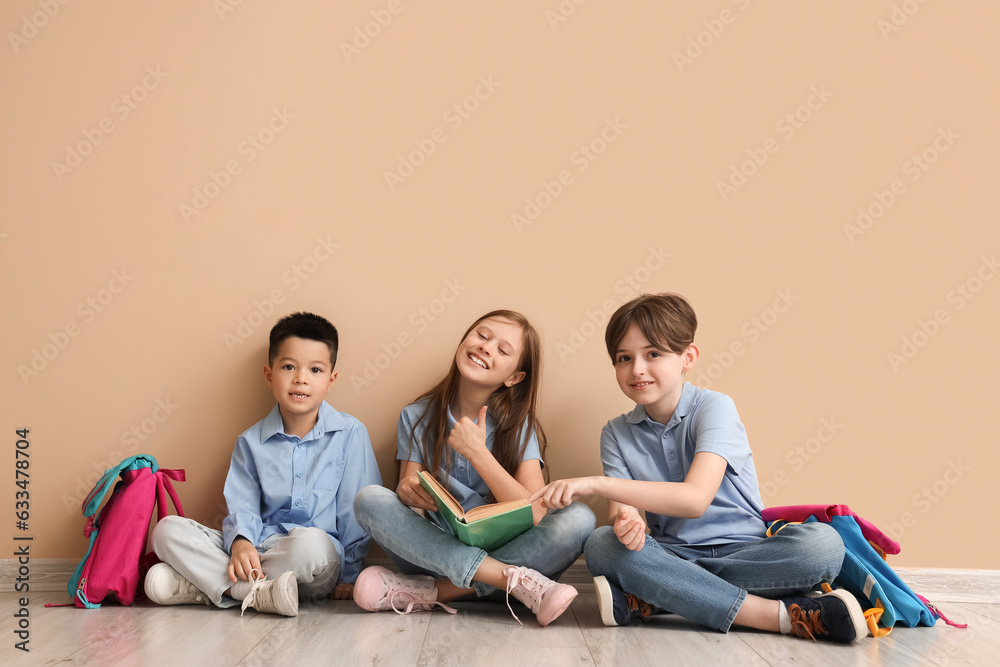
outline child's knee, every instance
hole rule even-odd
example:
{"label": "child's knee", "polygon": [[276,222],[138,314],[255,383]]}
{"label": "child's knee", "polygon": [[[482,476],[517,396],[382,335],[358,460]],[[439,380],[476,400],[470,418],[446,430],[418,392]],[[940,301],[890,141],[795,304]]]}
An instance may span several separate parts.
{"label": "child's knee", "polygon": [[294,550],[305,560],[311,562],[337,563],[339,568],[339,555],[329,535],[320,528],[310,527],[295,527],[288,535],[294,539]]}
{"label": "child's knee", "polygon": [[571,532],[579,541],[582,549],[583,543],[587,541],[597,524],[597,520],[594,516],[594,512],[584,504],[578,502],[572,504],[564,510],[566,517],[566,530]]}
{"label": "child's knee", "polygon": [[593,573],[594,567],[607,560],[611,552],[617,549],[621,545],[611,526],[602,526],[593,531],[586,541],[584,548],[584,552],[587,563]]}
{"label": "child's knee", "polygon": [[169,515],[158,521],[153,529],[150,540],[152,549],[157,556],[162,558],[168,545],[176,542],[182,539],[182,535],[187,531],[186,520],[181,517],[173,515]]}
{"label": "child's knee", "polygon": [[364,529],[365,523],[371,515],[377,511],[377,507],[391,498],[396,498],[396,494],[383,486],[377,485],[370,485],[361,489],[356,495],[353,504],[354,512],[356,518]]}

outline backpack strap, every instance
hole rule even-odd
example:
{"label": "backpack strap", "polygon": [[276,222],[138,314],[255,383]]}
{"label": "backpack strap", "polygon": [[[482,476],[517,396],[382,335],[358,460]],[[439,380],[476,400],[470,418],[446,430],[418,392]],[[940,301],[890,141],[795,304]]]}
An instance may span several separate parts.
{"label": "backpack strap", "polygon": [[936,607],[928,600],[919,594],[916,594],[917,596],[929,610],[936,620],[937,617],[944,621],[947,625],[961,629],[965,629],[969,626],[966,624],[960,624],[953,622],[949,619]]}
{"label": "backpack strap", "polygon": [[155,472],[156,482],[157,514],[157,521],[163,519],[168,513],[167,498],[168,494],[178,516],[185,517],[182,506],[171,481],[171,480],[182,481],[186,481],[185,471],[182,469],[161,469]]}
{"label": "backpack strap", "polygon": [[[114,486],[118,478],[123,472],[146,467],[150,467],[153,473],[157,473],[158,465],[154,457],[147,455],[136,455],[125,459],[115,466],[106,470],[82,503],[82,509],[84,516],[93,517],[97,512],[107,494]],[[88,528],[92,522],[88,522]]]}

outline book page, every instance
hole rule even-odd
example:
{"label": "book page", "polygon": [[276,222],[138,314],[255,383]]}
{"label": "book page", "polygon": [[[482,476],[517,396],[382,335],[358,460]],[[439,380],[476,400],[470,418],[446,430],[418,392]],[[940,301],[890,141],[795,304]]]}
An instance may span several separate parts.
{"label": "book page", "polygon": [[439,498],[456,516],[459,520],[463,520],[464,514],[464,510],[446,488],[431,475],[425,471],[421,471],[419,475],[435,491]]}
{"label": "book page", "polygon": [[474,508],[467,512],[462,520],[467,523],[506,512],[529,504],[526,499],[520,499],[505,502],[485,505]]}

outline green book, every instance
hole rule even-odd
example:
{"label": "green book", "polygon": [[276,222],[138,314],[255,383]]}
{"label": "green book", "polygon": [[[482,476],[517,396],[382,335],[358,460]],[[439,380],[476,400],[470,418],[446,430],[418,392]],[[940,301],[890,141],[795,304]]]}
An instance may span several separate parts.
{"label": "green book", "polygon": [[479,506],[466,512],[450,493],[432,476],[425,471],[419,471],[420,485],[431,495],[437,505],[440,516],[446,521],[460,541],[468,545],[491,551],[503,545],[534,526],[532,507],[525,499],[516,500]]}

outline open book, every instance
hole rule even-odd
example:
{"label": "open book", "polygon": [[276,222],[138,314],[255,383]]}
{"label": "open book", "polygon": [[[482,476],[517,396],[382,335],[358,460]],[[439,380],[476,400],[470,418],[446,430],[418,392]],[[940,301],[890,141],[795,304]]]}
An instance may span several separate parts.
{"label": "open book", "polygon": [[439,513],[461,542],[490,551],[503,545],[534,526],[532,508],[526,499],[515,500],[479,506],[466,512],[450,493],[435,478],[425,471],[419,471],[420,485],[434,498]]}

